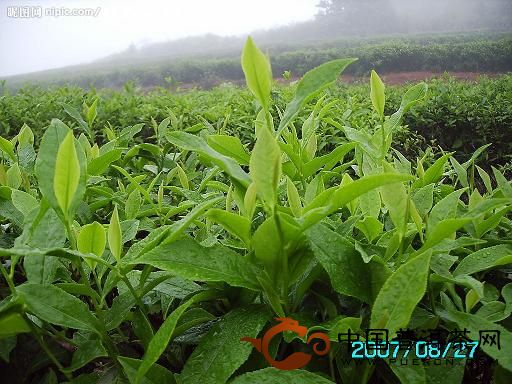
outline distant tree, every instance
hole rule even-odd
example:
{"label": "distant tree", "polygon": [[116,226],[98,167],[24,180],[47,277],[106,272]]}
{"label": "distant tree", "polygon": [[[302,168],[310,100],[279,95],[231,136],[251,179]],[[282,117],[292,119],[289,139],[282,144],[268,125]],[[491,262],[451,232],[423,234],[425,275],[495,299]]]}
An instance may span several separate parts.
{"label": "distant tree", "polygon": [[320,9],[316,16],[317,20],[324,23],[332,30],[342,31],[361,34],[380,33],[391,30],[396,27],[396,16],[392,2],[392,0],[320,0],[316,7]]}
{"label": "distant tree", "polygon": [[463,30],[486,29],[510,29],[512,25],[512,0],[367,0],[320,0],[316,6],[319,10],[316,16],[316,20],[330,31],[360,34],[406,32]]}

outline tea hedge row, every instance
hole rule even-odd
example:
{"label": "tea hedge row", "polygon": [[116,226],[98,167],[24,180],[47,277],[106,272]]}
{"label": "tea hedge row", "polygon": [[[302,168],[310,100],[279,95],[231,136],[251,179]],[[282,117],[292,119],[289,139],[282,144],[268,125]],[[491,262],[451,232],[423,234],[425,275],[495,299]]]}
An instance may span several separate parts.
{"label": "tea hedge row", "polygon": [[[97,100],[93,129],[100,140],[105,140],[105,128],[118,129],[140,123],[144,124],[143,135],[151,135],[152,120],[159,121],[171,116],[174,129],[196,131],[206,128],[211,132],[236,133],[246,144],[255,142],[250,116],[255,113],[257,107],[244,89],[227,85],[221,86],[209,91],[190,91],[174,93],[161,88],[148,92],[142,92],[128,82],[122,91],[100,90],[85,91],[76,87],[67,87],[46,89],[35,87],[27,87],[12,95],[6,94],[0,97],[0,126],[4,135],[11,138],[25,123],[33,129],[37,142],[52,118],[57,117],[71,126],[80,127],[73,116],[83,111],[83,105],[91,105]],[[463,157],[471,154],[482,145],[492,143],[486,154],[486,162],[491,165],[504,166],[505,171],[510,172],[512,145],[510,129],[512,125],[512,76],[506,75],[496,78],[481,77],[477,82],[465,82],[447,78],[429,81],[429,91],[425,101],[404,118],[408,128],[403,130],[397,138],[406,156],[414,156],[423,152],[428,145],[439,146],[447,151],[456,150]],[[375,118],[367,98],[368,85],[338,85],[329,89],[328,96],[336,101],[329,117],[342,124],[349,123],[355,126]],[[272,94],[275,106],[272,110],[274,117],[278,117],[277,109],[283,110],[294,92],[294,86],[276,86]],[[398,107],[407,86],[388,86],[386,108],[389,113]],[[336,140],[331,129],[321,122],[319,129],[326,144]]]}
{"label": "tea hedge row", "polygon": [[[288,70],[297,77],[321,63],[341,57],[358,57],[359,61],[347,69],[347,73],[363,75],[374,69],[381,72],[422,71],[450,71],[501,72],[512,71],[512,40],[508,34],[502,34],[497,38],[475,36],[471,38],[461,38],[457,36],[441,38],[380,39],[321,44],[305,48],[299,47],[272,48],[272,64],[276,77]],[[236,56],[227,54],[223,57],[219,58],[176,59],[166,58],[161,60],[129,65],[123,63],[130,62],[138,63],[141,59],[127,57],[123,62],[105,63],[60,70],[55,70],[32,75],[23,75],[10,78],[8,85],[17,89],[27,81],[64,85],[68,83],[86,87],[93,85],[99,88],[106,87],[120,87],[129,80],[136,79],[138,85],[145,87],[166,86],[182,83],[199,85],[209,88],[220,82],[242,80],[244,76]]]}

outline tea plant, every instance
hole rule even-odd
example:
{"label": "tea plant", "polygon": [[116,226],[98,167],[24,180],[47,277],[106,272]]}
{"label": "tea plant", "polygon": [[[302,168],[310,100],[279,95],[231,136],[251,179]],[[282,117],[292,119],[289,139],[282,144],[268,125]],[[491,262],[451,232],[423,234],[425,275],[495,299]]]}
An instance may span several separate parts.
{"label": "tea plant", "polygon": [[[427,153],[418,159],[408,159],[392,146],[404,115],[424,99],[428,86],[423,83],[408,88],[395,112],[386,117],[386,91],[378,75],[372,71],[370,98],[373,114],[366,122],[358,118],[357,129],[336,118],[335,101],[324,92],[355,59],[335,59],[307,72],[297,85],[292,99],[283,110],[271,98],[273,83],[270,62],[249,37],[244,48],[241,61],[247,84],[257,103],[253,116],[246,116],[254,130],[255,143],[251,149],[235,135],[202,126],[190,127],[173,114],[159,122],[153,120],[149,141],[136,140],[143,127],[142,123],[120,129],[109,125],[103,130],[105,145],[97,144],[96,102],[86,103],[82,113],[67,106],[66,111],[82,129],[78,139],[63,121],[52,119],[36,151],[32,130],[26,125],[12,140],[0,139],[4,162],[0,169],[0,214],[3,218],[1,258],[0,356],[10,363],[10,373],[20,381],[79,382],[181,383],[324,382],[364,383],[374,380],[409,383],[462,382],[465,375],[506,377],[512,369],[510,318],[512,307],[512,286],[507,265],[512,261],[511,231],[512,185],[497,168],[491,176],[476,163],[485,146],[462,164],[448,152],[434,159]],[[491,361],[479,372],[470,365],[404,365],[384,359],[376,363],[344,364],[348,346],[337,338],[348,331],[364,335],[367,328],[387,329],[391,338],[403,329],[468,329],[473,340],[480,330],[500,330],[501,350],[483,343],[478,353]],[[329,354],[312,361],[303,370],[283,371],[270,367],[260,354],[241,338],[255,338],[278,317],[291,317],[307,327],[327,333],[332,344]],[[276,361],[305,346],[300,337],[286,333],[274,338],[269,352]],[[337,140],[328,144],[321,135],[326,130]]]}

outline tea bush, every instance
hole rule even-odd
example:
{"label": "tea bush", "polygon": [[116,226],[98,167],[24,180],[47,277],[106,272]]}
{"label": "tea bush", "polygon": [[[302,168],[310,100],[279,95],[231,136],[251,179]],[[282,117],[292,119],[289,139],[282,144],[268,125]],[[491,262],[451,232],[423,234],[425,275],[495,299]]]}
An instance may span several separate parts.
{"label": "tea bush", "polygon": [[[364,121],[365,111],[354,110],[337,120],[338,99],[328,96],[337,77],[355,59],[339,59],[322,64],[304,75],[283,109],[272,98],[272,72],[267,57],[248,39],[242,55],[242,67],[253,99],[238,99],[232,108],[246,102],[243,132],[252,127],[256,144],[249,150],[234,132],[226,132],[227,123],[216,127],[206,120],[197,125],[173,114],[151,124],[153,131],[140,140],[143,123],[121,127],[108,124],[99,137],[97,103],[91,98],[82,112],[65,107],[80,132],[79,136],[63,121],[53,118],[36,146],[34,132],[26,125],[10,139],[0,138],[3,163],[0,168],[1,261],[0,266],[0,353],[3,376],[21,382],[239,383],[309,383],[348,382],[459,383],[471,377],[490,377],[503,381],[512,371],[511,335],[512,285],[510,280],[512,185],[496,167],[491,175],[476,164],[485,151],[482,147],[464,161],[456,161],[452,153],[408,159],[392,146],[403,117],[421,106],[428,90],[424,82],[406,89],[398,106],[389,116],[384,85],[376,73],[372,71],[369,98],[373,113]],[[502,348],[481,342],[475,354],[487,363],[479,366],[463,357],[457,365],[402,364],[396,359],[361,360],[361,364],[345,365],[348,345],[338,338],[349,331],[364,336],[367,328],[387,329],[391,339],[404,330],[468,330],[470,339],[478,341],[479,330],[499,330]],[[256,339],[277,318],[291,317],[312,330],[321,330],[329,340],[331,352],[292,372],[270,368],[261,354],[242,338]],[[308,334],[279,333],[268,347],[271,358],[280,361],[305,347]],[[399,359],[407,356],[408,350],[396,351]],[[475,186],[478,180],[486,187],[481,192]]]}
{"label": "tea bush", "polygon": [[[200,130],[206,128],[211,132],[234,134],[241,138],[244,144],[253,144],[254,138],[251,116],[256,113],[257,107],[245,89],[227,84],[209,91],[195,90],[174,92],[161,88],[148,92],[144,92],[128,82],[122,91],[106,90],[85,90],[75,87],[49,88],[27,87],[14,94],[6,94],[0,98],[0,126],[5,135],[14,136],[24,123],[31,127],[38,142],[52,118],[58,118],[72,127],[79,128],[77,121],[68,113],[75,114],[98,99],[93,128],[101,143],[105,142],[104,127],[120,129],[129,125],[144,123],[143,137],[151,136],[153,121],[161,121],[172,115],[175,122],[174,129]],[[397,143],[407,156],[422,156],[428,146],[457,152],[455,156],[462,161],[484,144],[493,143],[486,151],[483,165],[488,171],[491,164],[510,173],[512,146],[510,127],[512,123],[512,76],[504,75],[496,78],[480,77],[476,82],[465,82],[446,77],[429,81],[429,90],[424,102],[404,117],[405,128],[398,132]],[[331,118],[342,124],[360,125],[375,119],[368,96],[369,88],[366,84],[344,85],[340,83],[327,90],[329,97],[336,102],[331,110]],[[273,93],[274,106],[271,112],[276,119],[279,115],[276,108],[283,109],[293,96],[294,86],[274,86]],[[387,92],[386,114],[397,109],[408,86],[389,86]],[[332,137],[335,145],[339,136],[339,130],[329,133],[333,126],[320,122],[319,129],[324,140]],[[304,120],[311,110],[307,105],[299,117]],[[322,146],[319,151],[324,154]]]}
{"label": "tea bush", "polygon": [[[512,70],[512,39],[510,33],[470,33],[468,34],[441,34],[421,35],[404,38],[386,36],[375,38],[352,38],[323,42],[292,44],[270,44],[268,48],[270,52],[275,75],[281,75],[285,70],[299,76],[321,63],[341,57],[356,57],[360,59],[346,70],[350,74],[363,75],[374,69],[381,72],[434,71],[506,72]],[[28,82],[59,85],[76,84],[82,87],[121,87],[128,81],[135,79],[140,87],[152,87],[179,83],[196,84],[208,88],[222,81],[232,81],[243,80],[244,76],[236,55],[227,51],[222,58],[214,57],[179,58],[173,57],[149,58],[141,63],[141,56],[122,55],[116,60],[54,70],[8,78],[8,86],[13,89],[18,89]]]}

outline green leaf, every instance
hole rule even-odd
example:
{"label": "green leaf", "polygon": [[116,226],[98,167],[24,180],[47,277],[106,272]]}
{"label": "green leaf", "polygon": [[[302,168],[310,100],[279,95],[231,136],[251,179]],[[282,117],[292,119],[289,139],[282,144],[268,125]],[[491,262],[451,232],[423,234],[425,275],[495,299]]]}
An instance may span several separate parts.
{"label": "green leaf", "polygon": [[402,183],[400,184],[387,185],[380,188],[380,193],[382,201],[387,208],[390,217],[399,235],[399,239],[401,240],[405,231],[405,224],[408,220],[408,214],[407,216],[409,198],[405,187]]}
{"label": "green leaf", "polygon": [[[138,383],[145,384],[172,384],[176,383],[174,376],[170,371],[163,367],[157,364],[153,364],[143,378]],[[130,358],[122,356],[118,356],[118,360],[122,366],[130,384],[135,384],[137,380],[135,380],[137,372],[141,365],[142,361],[137,359]]]}
{"label": "green leaf", "polygon": [[189,280],[200,281],[216,281],[225,282],[230,285],[234,286],[243,287],[253,290],[259,290],[260,287],[255,276],[258,272],[245,257],[238,254],[228,248],[218,245],[211,247],[204,247],[194,240],[189,238],[185,238],[169,244],[165,244],[158,246],[134,260],[133,264],[148,264]]}
{"label": "green leaf", "polygon": [[413,191],[411,198],[414,205],[418,213],[423,219],[427,214],[432,208],[433,202],[433,196],[434,184],[430,184],[417,190]]}
{"label": "green leaf", "polygon": [[438,182],[443,174],[445,165],[452,154],[448,153],[439,158],[431,167],[429,167],[422,177],[413,184],[413,188],[419,187],[423,187],[432,183]]}
{"label": "green leaf", "polygon": [[385,121],[384,126],[384,130],[388,136],[399,124],[404,114],[413,106],[423,99],[427,93],[428,87],[426,83],[422,82],[409,88],[406,92],[402,97],[401,103],[399,109]]}
{"label": "green leaf", "polygon": [[310,242],[311,248],[316,258],[326,271],[330,278],[333,288],[338,292],[342,294],[355,297],[364,302],[368,303],[372,303],[371,275],[370,270],[354,247],[354,245],[336,233],[319,223],[308,230],[307,235]]}
{"label": "green leaf", "polygon": [[337,147],[330,153],[322,156],[316,157],[307,163],[303,165],[303,175],[305,178],[313,176],[322,166],[324,171],[328,171],[332,169],[338,162],[342,161],[345,155],[349,152],[356,147],[357,144],[353,142],[350,142]]}
{"label": "green leaf", "polygon": [[384,116],[385,94],[385,88],[384,84],[376,72],[372,69],[370,80],[371,90],[370,95],[373,106],[375,110],[382,119]]}
{"label": "green leaf", "polygon": [[[399,379],[401,383],[427,384],[426,377],[425,368],[420,365],[406,364],[394,363],[388,362],[391,369]],[[403,359],[407,361],[407,358]]]}
{"label": "green leaf", "polygon": [[302,384],[331,384],[333,382],[321,376],[305,370],[300,370],[300,369],[288,371],[278,369],[270,367],[256,371],[246,373],[234,379],[230,384],[281,384],[285,383]]}
{"label": "green leaf", "polygon": [[425,371],[427,382],[429,384],[461,384],[463,379],[465,367],[465,359],[461,359],[460,364],[448,365],[450,364],[434,364],[426,365],[423,367]]}
{"label": "green leaf", "polygon": [[183,149],[187,150],[194,151],[207,158],[211,162],[223,170],[230,176],[240,183],[245,187],[249,185],[251,181],[249,177],[237,163],[234,159],[223,155],[212,148],[201,138],[185,132],[168,132],[166,136],[169,142]]}
{"label": "green leaf", "polygon": [[372,308],[370,328],[385,329],[389,330],[390,337],[394,336],[396,331],[401,328],[406,327],[417,304],[419,303],[426,291],[431,253],[423,253],[403,265],[387,279],[379,293]]}
{"label": "green leaf", "polygon": [[409,175],[388,173],[366,176],[351,183],[339,187],[335,189],[328,189],[316,197],[304,210],[305,212],[302,218],[304,222],[304,227],[308,227],[312,225],[335,212],[342,207],[356,198],[372,190],[385,185],[397,183],[411,180],[414,178]]}
{"label": "green leaf", "polygon": [[348,59],[338,59],[327,62],[307,72],[299,82],[294,98],[287,106],[278,128],[278,135],[282,132],[287,125],[295,118],[303,106],[317,94],[329,86],[333,84],[341,73],[346,67],[357,59],[350,58]]}
{"label": "green leaf", "polygon": [[118,214],[117,205],[116,205],[112,214],[108,228],[108,238],[109,248],[112,254],[115,258],[118,263],[119,263],[121,259],[122,249],[122,233]]}
{"label": "green leaf", "polygon": [[[79,251],[85,254],[91,253],[101,258],[106,246],[106,239],[105,230],[101,224],[95,221],[95,222],[86,225],[81,228],[77,240],[77,247]],[[90,267],[94,270],[95,263],[88,261]]]}
{"label": "green leaf", "polygon": [[14,189],[18,189],[22,183],[22,176],[19,168],[18,163],[14,163],[7,171],[6,173],[7,183],[8,186]]}
{"label": "green leaf", "polygon": [[459,219],[447,219],[443,220],[436,225],[432,231],[427,235],[427,239],[421,248],[417,253],[418,254],[434,246],[439,243],[443,240],[452,236],[461,228],[472,220],[471,218],[461,218]]}
{"label": "green leaf", "polygon": [[9,363],[10,361],[10,354],[14,348],[15,348],[17,343],[17,339],[16,336],[12,336],[7,338],[2,339],[2,341],[0,344],[0,358],[4,360],[5,362]]}
{"label": "green leaf", "polygon": [[[66,239],[65,228],[55,211],[47,208],[42,207],[41,211],[35,210],[25,219],[26,225],[23,235],[27,234],[27,238],[23,239],[21,237],[16,240],[30,247],[41,249],[46,249],[63,246]],[[23,260],[23,265],[28,281],[32,283],[47,284],[53,283],[56,279],[58,270],[62,265],[61,261],[56,257],[42,254],[44,255],[26,255]]]}
{"label": "green leaf", "polygon": [[105,153],[94,159],[88,164],[87,171],[89,175],[100,175],[104,173],[108,168],[110,164],[120,159],[122,154],[122,149],[114,149]]}
{"label": "green leaf", "polygon": [[460,329],[468,329],[471,333],[470,338],[474,340],[479,340],[479,331],[494,330],[500,332],[500,343],[501,347],[499,350],[496,345],[491,345],[488,343],[481,343],[479,346],[485,353],[494,359],[496,359],[501,366],[510,371],[512,371],[512,333],[502,326],[478,316],[455,311],[440,311],[442,317],[444,317],[448,320],[457,323]]}
{"label": "green leaf", "polygon": [[91,127],[93,123],[97,116],[97,104],[99,99],[97,98],[96,98],[91,105],[92,106],[87,107],[86,118],[87,118],[88,126]]}
{"label": "green leaf", "polygon": [[38,207],[38,202],[36,198],[29,194],[25,192],[17,190],[12,190],[11,197],[13,205],[21,212],[26,219],[30,212]]}
{"label": "green leaf", "polygon": [[270,318],[270,314],[263,306],[254,305],[235,309],[227,314],[217,323],[213,327],[201,341],[187,361],[179,378],[180,383],[184,384],[207,383],[225,383],[229,378],[247,359],[253,350],[253,346],[247,342],[242,342],[240,338],[247,337],[255,338]]}
{"label": "green leaf", "polygon": [[0,136],[0,150],[6,153],[14,163],[15,162],[17,161],[16,156],[14,152],[14,145],[8,140]]}
{"label": "green leaf", "polygon": [[246,245],[250,245],[250,231],[251,225],[250,221],[246,218],[237,214],[229,212],[219,209],[211,209],[207,212],[207,216],[213,221],[219,224],[230,233],[235,236],[242,240]]}
{"label": "green leaf", "polygon": [[97,335],[85,333],[87,334],[84,336],[78,332],[74,334],[74,339],[73,341],[77,343],[77,348],[73,354],[73,355],[70,367],[65,369],[67,371],[72,372],[82,367],[92,361],[100,357],[108,357],[108,354]]}
{"label": "green leaf", "polygon": [[250,158],[249,168],[251,177],[256,186],[256,189],[261,199],[269,206],[273,209],[276,203],[277,197],[277,188],[281,174],[281,151],[276,139],[268,129],[260,129],[258,133],[258,137]]}
{"label": "green leaf", "polygon": [[300,217],[302,214],[302,205],[301,201],[300,196],[297,189],[292,180],[288,177],[287,178],[287,197],[290,208],[292,212],[295,217]]}
{"label": "green leaf", "polygon": [[268,111],[269,107],[270,94],[272,83],[272,73],[269,59],[256,47],[252,38],[248,37],[244,46],[241,58],[241,63],[248,87],[262,106],[264,110]]}
{"label": "green leaf", "polygon": [[454,218],[456,214],[460,196],[461,196],[464,191],[463,189],[452,192],[441,200],[433,207],[428,220],[428,227],[427,236],[437,225],[441,221],[448,218]]}
{"label": "green leaf", "polygon": [[236,160],[239,164],[244,165],[248,165],[249,163],[250,156],[245,149],[238,137],[231,136],[225,135],[208,135],[207,138],[207,142],[213,149],[226,156],[228,156]]}
{"label": "green leaf", "polygon": [[462,187],[466,188],[469,187],[467,172],[465,168],[453,157],[450,157],[450,161],[457,174],[458,180],[462,186]]}
{"label": "green leaf", "polygon": [[[78,143],[74,143],[74,138],[69,136],[71,130],[63,123],[59,120],[53,119],[50,125],[46,130],[40,143],[38,155],[35,166],[35,171],[38,181],[38,187],[42,194],[49,202],[52,207],[59,212],[62,211],[61,207],[61,203],[66,204],[65,200],[69,197],[72,187],[76,182],[76,176],[79,175],[79,180],[75,190],[67,212],[68,217],[72,217],[74,211],[83,200],[83,196],[85,192],[86,178],[86,160],[82,146]],[[78,173],[75,167],[70,167],[69,160],[64,157],[65,152],[74,153],[78,159],[79,167]],[[57,154],[61,148],[61,145],[67,137],[68,144],[62,147],[62,152],[58,173],[57,170]],[[59,201],[56,197],[55,188],[59,188],[60,194]],[[73,141],[75,147],[71,150],[70,141]],[[64,172],[68,176],[64,177],[62,173],[58,176],[59,172]],[[56,182],[57,178],[61,182]]]}
{"label": "green leaf", "polygon": [[34,136],[33,132],[30,127],[26,124],[24,124],[21,129],[17,136],[18,142],[20,147],[26,145],[31,145],[31,147],[34,143]]}
{"label": "green leaf", "polygon": [[59,147],[57,154],[55,165],[54,188],[54,192],[59,205],[66,218],[69,211],[80,181],[80,166],[75,147],[75,139],[71,130],[69,131]]}
{"label": "green leaf", "polygon": [[70,105],[69,105],[65,103],[59,103],[64,109],[67,114],[75,120],[83,131],[85,133],[91,138],[93,138],[92,131],[91,133],[90,128],[81,115],[79,111]]}
{"label": "green leaf", "polygon": [[252,237],[252,245],[256,258],[261,261],[265,267],[265,269],[274,282],[282,281],[282,257],[284,257],[282,250],[283,247],[276,222],[278,216],[270,216],[257,228]]}
{"label": "green leaf", "polygon": [[105,249],[106,244],[106,240],[105,231],[102,225],[96,221],[86,225],[81,228],[77,241],[78,250],[83,253],[90,253],[94,254],[99,257],[101,257]]}
{"label": "green leaf", "polygon": [[125,204],[125,214],[127,219],[132,219],[136,218],[142,203],[140,191],[136,189],[129,194]]}
{"label": "green leaf", "polygon": [[499,266],[512,263],[512,247],[509,245],[501,245],[493,246],[481,249],[465,257],[461,261],[457,267],[453,272],[454,276],[474,274],[475,273]]}
{"label": "green leaf", "polygon": [[20,333],[26,333],[31,332],[31,328],[20,313],[8,313],[0,315],[0,340],[10,337]]}
{"label": "green leaf", "polygon": [[166,319],[152,339],[149,344],[143,359],[137,371],[135,379],[135,383],[140,383],[143,377],[156,362],[167,347],[172,337],[178,321],[185,311],[193,304],[197,302],[213,298],[216,296],[210,291],[206,291],[197,294],[173,311],[173,313],[169,316]]}
{"label": "green leaf", "polygon": [[98,321],[90,311],[86,304],[76,297],[53,285],[27,283],[17,287],[16,291],[21,297],[29,312],[41,319],[49,323],[71,328],[98,332]]}
{"label": "green leaf", "polygon": [[495,177],[497,184],[499,188],[502,192],[504,196],[508,198],[512,198],[512,186],[511,184],[499,170],[493,167],[492,166],[493,173]]}

